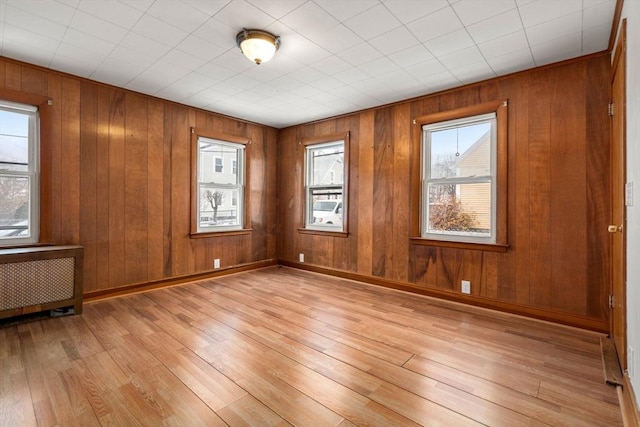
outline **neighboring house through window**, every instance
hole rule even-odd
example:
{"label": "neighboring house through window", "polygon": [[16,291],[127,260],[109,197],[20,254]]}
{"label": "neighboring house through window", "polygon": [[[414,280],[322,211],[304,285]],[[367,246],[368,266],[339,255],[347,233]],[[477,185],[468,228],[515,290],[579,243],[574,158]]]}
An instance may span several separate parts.
{"label": "neighboring house through window", "polygon": [[0,244],[26,244],[38,242],[39,234],[39,135],[38,112],[37,107],[4,101],[0,101]]}

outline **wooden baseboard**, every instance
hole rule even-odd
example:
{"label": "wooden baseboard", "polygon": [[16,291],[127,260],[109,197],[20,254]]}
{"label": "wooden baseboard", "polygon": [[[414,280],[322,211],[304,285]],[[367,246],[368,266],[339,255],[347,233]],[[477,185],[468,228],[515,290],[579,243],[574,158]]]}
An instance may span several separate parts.
{"label": "wooden baseboard", "polygon": [[624,425],[625,427],[640,426],[640,414],[635,394],[629,378],[625,373],[623,386],[618,388],[618,396],[623,419]]}
{"label": "wooden baseboard", "polygon": [[485,298],[477,296],[461,294],[443,290],[423,288],[407,282],[401,282],[373,276],[369,276],[342,270],[333,269],[309,264],[279,260],[277,264],[285,266],[334,276],[400,290],[471,305],[524,316],[602,333],[609,333],[609,327],[608,322],[591,318],[529,307]]}
{"label": "wooden baseboard", "polygon": [[277,259],[267,259],[265,260],[249,263],[187,275],[179,276],[153,281],[138,283],[116,288],[87,292],[83,296],[84,302],[90,302],[129,294],[147,291],[172,286],[183,284],[189,282],[217,277],[272,266],[277,265]]}
{"label": "wooden baseboard", "polygon": [[616,349],[612,338],[608,337],[601,337],[600,340],[604,374],[606,383],[616,386],[623,386],[624,383],[622,370],[620,366]]}

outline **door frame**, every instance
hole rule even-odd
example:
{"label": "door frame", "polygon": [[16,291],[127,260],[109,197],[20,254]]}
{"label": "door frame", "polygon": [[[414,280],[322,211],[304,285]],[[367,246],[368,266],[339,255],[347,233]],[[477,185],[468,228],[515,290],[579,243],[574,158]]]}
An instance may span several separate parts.
{"label": "door frame", "polygon": [[[626,183],[626,40],[626,19],[621,22],[619,36],[615,47],[613,61],[611,67],[611,101],[613,106],[611,128],[611,224],[621,226],[611,237],[611,287],[610,294],[612,298],[610,305],[610,334],[615,345],[620,365],[624,371],[627,366],[627,357],[626,353],[627,339],[627,332],[626,323],[627,319],[626,304],[626,214],[625,191],[624,187]],[[614,210],[617,206],[621,211],[621,218],[614,218]],[[619,93],[617,93],[614,84],[617,79],[621,79]],[[620,258],[619,263],[615,263],[615,250]],[[613,188],[619,180],[623,188]],[[615,132],[617,122],[621,128]],[[614,92],[620,97],[614,99]],[[617,164],[616,155],[620,156]]]}

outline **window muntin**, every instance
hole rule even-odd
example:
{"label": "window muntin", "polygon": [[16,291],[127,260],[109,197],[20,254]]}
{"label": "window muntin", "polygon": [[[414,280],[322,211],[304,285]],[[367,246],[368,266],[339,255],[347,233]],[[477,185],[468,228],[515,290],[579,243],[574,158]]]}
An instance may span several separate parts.
{"label": "window muntin", "polygon": [[345,145],[343,140],[323,143],[306,146],[305,166],[306,170],[305,190],[306,196],[305,227],[311,229],[333,231],[343,231],[345,222],[343,216],[345,212],[344,187],[345,179]]}
{"label": "window muntin", "polygon": [[[199,136],[197,140],[198,147],[197,194],[198,198],[197,205],[198,205],[197,232],[212,232],[242,229],[244,225],[244,179],[245,145]],[[231,164],[236,163],[236,168],[223,168],[223,164]]]}
{"label": "window muntin", "polygon": [[496,244],[496,166],[497,138],[496,113],[488,113],[475,116],[423,125],[422,217],[421,232],[423,238],[464,242]]}
{"label": "window muntin", "polygon": [[39,128],[37,107],[5,101],[0,101],[0,244],[5,245],[37,243],[39,236]]}

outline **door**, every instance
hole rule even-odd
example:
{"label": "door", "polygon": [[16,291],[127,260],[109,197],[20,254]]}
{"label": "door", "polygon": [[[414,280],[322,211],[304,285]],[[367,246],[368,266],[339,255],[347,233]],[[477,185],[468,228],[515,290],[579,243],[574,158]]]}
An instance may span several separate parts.
{"label": "door", "polygon": [[626,135],[626,19],[622,24],[620,35],[615,52],[612,73],[612,127],[611,154],[612,188],[611,221],[609,227],[611,238],[612,267],[611,280],[611,333],[622,369],[626,369],[626,225],[625,190],[626,172],[626,157],[625,153]]}

